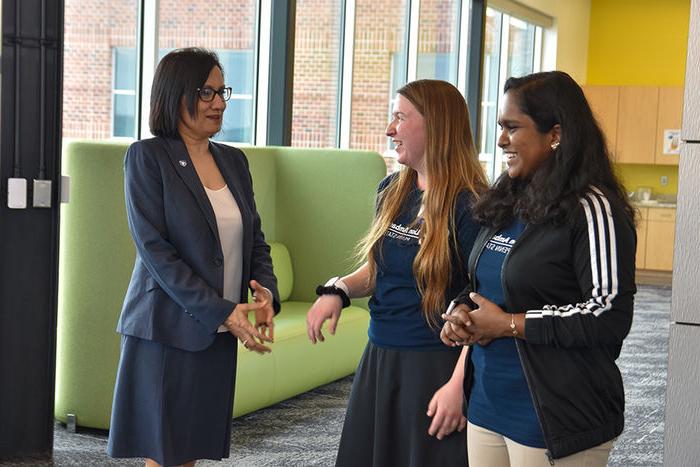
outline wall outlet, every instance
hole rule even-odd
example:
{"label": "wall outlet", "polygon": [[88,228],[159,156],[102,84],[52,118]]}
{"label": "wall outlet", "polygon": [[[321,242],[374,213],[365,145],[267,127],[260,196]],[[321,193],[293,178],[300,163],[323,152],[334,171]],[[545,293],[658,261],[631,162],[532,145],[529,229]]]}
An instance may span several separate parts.
{"label": "wall outlet", "polygon": [[666,175],[660,177],[660,185],[663,186],[667,186],[668,184],[668,176],[664,176]]}
{"label": "wall outlet", "polygon": [[51,208],[52,183],[50,180],[39,180],[35,179],[33,182],[33,207],[38,208]]}

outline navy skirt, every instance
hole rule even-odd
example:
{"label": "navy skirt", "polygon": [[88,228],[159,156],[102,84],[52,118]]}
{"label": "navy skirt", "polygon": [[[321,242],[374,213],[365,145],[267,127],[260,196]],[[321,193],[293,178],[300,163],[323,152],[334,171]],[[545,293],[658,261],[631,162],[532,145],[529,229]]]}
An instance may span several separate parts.
{"label": "navy skirt", "polygon": [[191,352],[130,336],[122,336],[121,353],[116,382],[107,454],[115,458],[148,457],[165,466],[177,465],[198,459],[220,460],[229,457],[233,401],[236,369],[237,339],[229,333],[219,333],[212,345],[203,351]]}
{"label": "navy skirt", "polygon": [[378,347],[369,342],[366,348],[355,375],[342,433],[336,465],[340,467],[392,467],[467,466],[466,431],[455,432],[440,440],[427,434],[432,419],[426,415],[428,405],[435,392],[450,379],[459,357],[459,351],[449,350],[422,351],[418,350],[395,350]]}

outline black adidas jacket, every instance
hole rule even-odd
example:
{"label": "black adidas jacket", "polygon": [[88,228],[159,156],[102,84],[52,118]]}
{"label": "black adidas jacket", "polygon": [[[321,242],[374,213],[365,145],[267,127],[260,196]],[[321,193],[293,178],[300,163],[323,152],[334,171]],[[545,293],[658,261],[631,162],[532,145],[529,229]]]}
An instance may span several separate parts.
{"label": "black adidas jacket", "polygon": [[[622,432],[624,423],[624,394],[622,378],[615,362],[632,322],[635,287],[636,230],[620,203],[595,188],[581,200],[581,208],[572,225],[557,226],[550,224],[527,225],[504,261],[501,276],[507,312],[525,314],[525,340],[517,339],[517,349],[543,432],[550,459],[557,459],[599,445],[616,437]],[[472,250],[469,261],[471,284],[458,296],[458,301],[469,304],[468,293],[476,289],[474,273],[479,256],[496,229],[482,228]],[[464,389],[467,402],[472,382],[473,370],[469,354],[466,360]]]}

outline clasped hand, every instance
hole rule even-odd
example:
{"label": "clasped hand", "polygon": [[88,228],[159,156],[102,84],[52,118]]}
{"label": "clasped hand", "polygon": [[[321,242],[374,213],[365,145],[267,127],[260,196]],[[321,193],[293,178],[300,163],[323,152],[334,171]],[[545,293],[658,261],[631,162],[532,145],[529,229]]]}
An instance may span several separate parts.
{"label": "clasped hand", "polygon": [[445,321],[440,336],[444,344],[450,346],[479,344],[488,345],[493,339],[503,337],[509,328],[510,315],[493,302],[476,293],[471,293],[470,298],[478,307],[472,310],[466,304],[461,304],[454,308],[449,315],[443,313],[442,317]]}
{"label": "clasped hand", "polygon": [[[263,342],[273,342],[274,336],[274,324],[273,319],[274,315],[273,298],[271,291],[261,285],[256,280],[250,280],[250,286],[253,292],[254,303],[241,303],[236,306],[224,323],[228,330],[242,342],[247,349],[260,353],[266,353],[272,351],[269,347],[263,344]],[[250,321],[248,317],[250,312],[255,312],[255,327]]]}

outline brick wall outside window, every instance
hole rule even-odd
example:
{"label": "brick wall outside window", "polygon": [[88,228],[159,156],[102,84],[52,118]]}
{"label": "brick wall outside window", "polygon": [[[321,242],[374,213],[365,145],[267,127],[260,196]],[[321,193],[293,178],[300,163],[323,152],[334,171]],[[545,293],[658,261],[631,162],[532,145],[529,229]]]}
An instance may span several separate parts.
{"label": "brick wall outside window", "polygon": [[[136,47],[137,0],[65,0],[63,136],[69,138],[107,139],[111,137],[112,123],[113,50],[117,47]],[[340,43],[340,0],[297,0],[292,144],[296,146],[321,147],[336,146]],[[384,134],[391,103],[391,72],[394,55],[404,53],[407,0],[357,0],[355,32],[354,78],[352,97],[351,147],[386,152],[388,140]],[[246,50],[255,46],[255,0],[198,1],[160,0],[159,48],[166,49],[188,46],[202,46],[215,49]],[[450,6],[454,0],[423,0],[421,5],[420,52],[452,52]]]}

